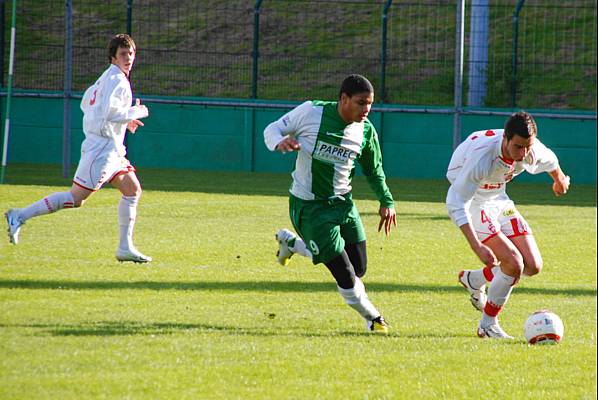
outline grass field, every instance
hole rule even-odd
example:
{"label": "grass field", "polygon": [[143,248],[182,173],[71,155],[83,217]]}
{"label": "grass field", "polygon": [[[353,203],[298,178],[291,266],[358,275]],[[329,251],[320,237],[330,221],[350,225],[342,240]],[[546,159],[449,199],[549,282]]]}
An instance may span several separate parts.
{"label": "grass field", "polygon": [[[512,184],[509,193],[531,224],[543,253],[545,270],[537,277],[521,280],[502,315],[501,324],[517,340],[500,342],[477,339],[474,332],[479,315],[470,305],[465,290],[456,283],[458,270],[479,264],[458,231],[447,218],[443,201],[447,183],[439,181],[388,180],[398,202],[398,228],[388,239],[377,233],[377,205],[363,180],[357,179],[354,192],[368,233],[369,270],[364,280],[371,298],[392,325],[392,333],[385,337],[368,334],[356,313],[344,305],[327,270],[296,256],[286,269],[276,265],[274,231],[288,225],[286,189],[291,179],[286,175],[150,170],[138,171],[145,188],[139,210],[135,241],[139,249],[155,258],[150,265],[121,264],[115,261],[118,192],[110,188],[100,190],[84,207],[30,220],[24,227],[17,247],[0,240],[0,399],[82,399],[99,398],[226,399],[323,398],[346,399],[482,398],[495,399],[596,399],[596,186],[574,186],[566,197],[555,199],[548,185]],[[8,184],[0,186],[0,209],[23,205],[69,186],[57,168],[19,165],[8,168]],[[547,307],[562,317],[565,327],[564,341],[558,346],[527,346],[523,337],[523,323],[530,312]]]}

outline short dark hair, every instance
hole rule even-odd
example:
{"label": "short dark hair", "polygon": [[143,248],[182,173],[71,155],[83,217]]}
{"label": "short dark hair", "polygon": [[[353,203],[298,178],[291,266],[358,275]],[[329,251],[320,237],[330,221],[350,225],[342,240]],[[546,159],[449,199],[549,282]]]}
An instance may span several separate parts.
{"label": "short dark hair", "polygon": [[520,111],[511,115],[505,123],[504,132],[507,139],[511,140],[514,135],[517,135],[521,137],[526,139],[533,136],[537,136],[537,127],[536,123],[533,118],[530,114],[524,111]]}
{"label": "short dark hair", "polygon": [[112,58],[116,57],[116,55],[118,48],[131,48],[136,52],[136,46],[134,41],[129,35],[125,34],[118,34],[113,36],[110,41],[108,47],[108,57],[110,62],[112,62]]}
{"label": "short dark hair", "polygon": [[363,76],[358,74],[351,74],[344,79],[341,85],[339,96],[339,99],[343,93],[347,94],[350,97],[358,93],[373,93],[374,91],[373,87],[369,80]]}

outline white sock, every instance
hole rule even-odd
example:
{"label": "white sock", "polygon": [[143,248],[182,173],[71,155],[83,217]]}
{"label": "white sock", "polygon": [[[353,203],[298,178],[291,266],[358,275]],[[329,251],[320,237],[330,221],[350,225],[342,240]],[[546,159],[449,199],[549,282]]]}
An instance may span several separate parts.
{"label": "white sock", "polygon": [[305,257],[307,257],[311,259],[313,257],[311,252],[307,248],[306,244],[305,243],[301,238],[297,236],[293,245],[291,246],[290,240],[289,243],[289,249],[295,253]]}
{"label": "white sock", "polygon": [[360,279],[356,277],[354,287],[349,289],[344,289],[337,286],[340,294],[345,299],[345,303],[357,311],[366,321],[370,321],[380,316],[380,314],[373,304],[370,301],[365,291],[365,287]]}
{"label": "white sock", "polygon": [[74,199],[71,192],[59,192],[53,193],[42,199],[24,208],[19,210],[19,217],[23,222],[34,217],[55,212],[63,208],[73,208],[74,204]]}
{"label": "white sock", "polygon": [[137,205],[139,200],[139,196],[125,196],[123,195],[119,203],[118,210],[118,214],[120,233],[119,247],[124,250],[127,249],[134,249],[133,240],[133,234],[136,217]]}
{"label": "white sock", "polygon": [[480,288],[484,285],[486,284],[486,279],[483,272],[483,269],[478,269],[476,270],[471,270],[469,273],[468,277],[470,285],[475,289],[479,289]]}
{"label": "white sock", "polygon": [[513,285],[517,282],[516,278],[506,275],[499,267],[497,270],[493,271],[494,277],[489,286],[487,293],[487,303],[484,309],[481,323],[485,326],[497,322],[497,316],[507,302],[513,288]]}
{"label": "white sock", "polygon": [[496,271],[500,270],[500,266],[494,266],[492,267],[485,267],[475,270],[471,270],[469,273],[469,281],[471,285],[475,288],[480,288],[487,283],[488,279],[487,274],[492,274],[496,273]]}

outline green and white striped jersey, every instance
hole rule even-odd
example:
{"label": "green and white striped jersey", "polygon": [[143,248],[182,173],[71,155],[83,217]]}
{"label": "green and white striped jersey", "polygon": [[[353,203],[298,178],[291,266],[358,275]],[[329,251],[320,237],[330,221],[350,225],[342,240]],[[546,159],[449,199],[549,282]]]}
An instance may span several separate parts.
{"label": "green and white striped jersey", "polygon": [[385,181],[381,153],[376,130],[369,120],[347,124],[337,112],[337,102],[307,101],[267,126],[264,132],[265,143],[269,150],[274,151],[277,145],[287,136],[292,134],[301,146],[292,175],[293,181],[290,191],[294,196],[304,200],[328,199],[332,197],[345,195],[351,191],[351,182],[355,173],[356,161],[360,164],[364,174],[382,206],[388,208],[394,207],[394,201]]}

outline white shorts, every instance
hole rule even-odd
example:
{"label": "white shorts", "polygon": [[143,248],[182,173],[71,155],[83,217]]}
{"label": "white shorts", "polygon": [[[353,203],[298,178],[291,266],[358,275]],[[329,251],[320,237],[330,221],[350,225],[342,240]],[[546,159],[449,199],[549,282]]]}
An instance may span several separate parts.
{"label": "white shorts", "polygon": [[126,158],[110,147],[108,142],[94,142],[86,140],[82,143],[81,154],[81,158],[74,176],[73,183],[85,189],[92,191],[97,191],[104,183],[112,181],[118,175],[129,172],[134,172],[135,169]]}
{"label": "white shorts", "polygon": [[472,202],[469,210],[471,215],[472,224],[478,238],[483,243],[495,236],[500,232],[509,238],[525,235],[531,235],[532,231],[527,222],[515,207],[513,201],[507,198],[503,198],[481,202]]}

